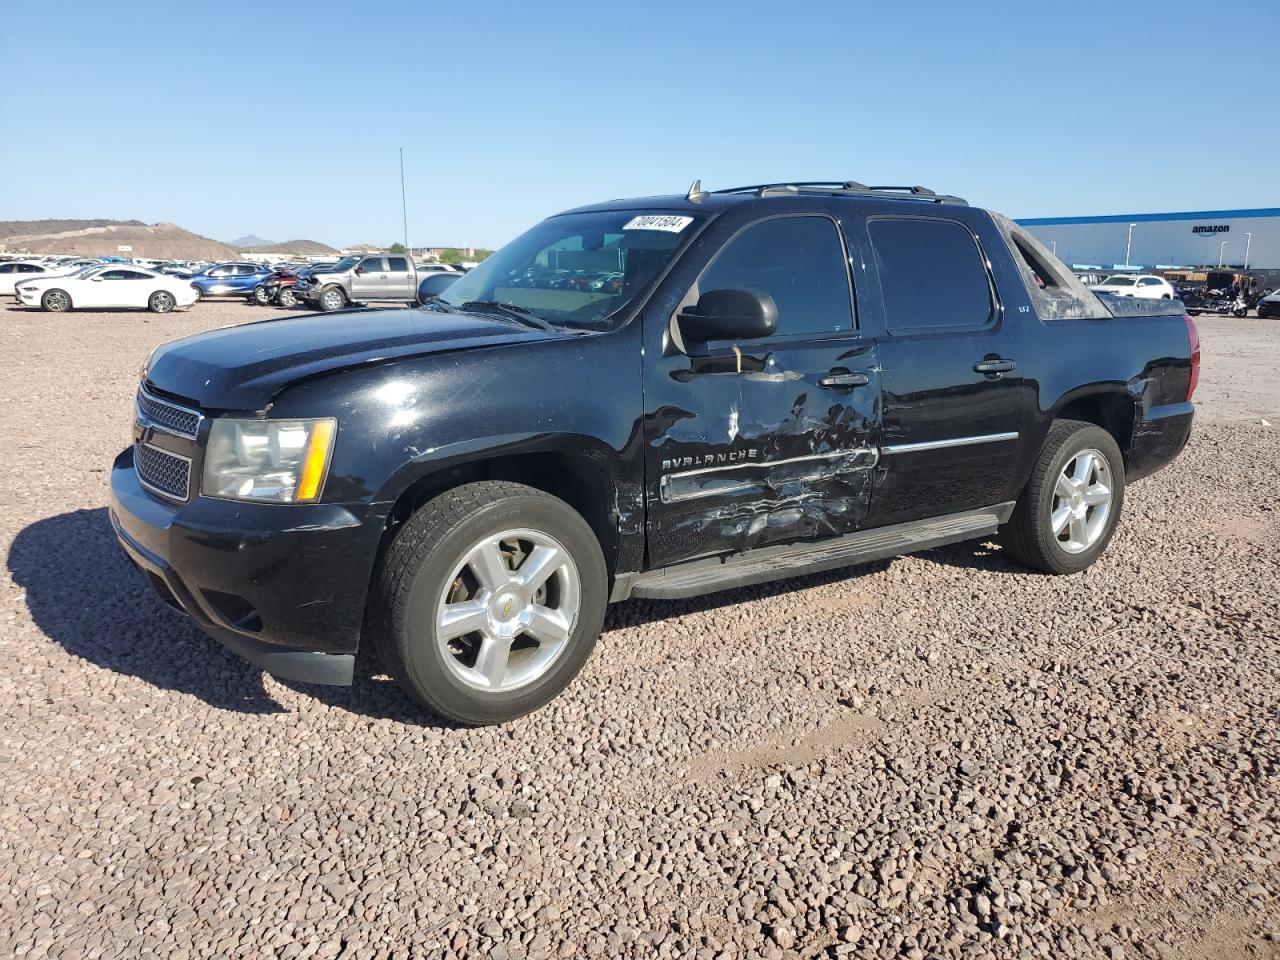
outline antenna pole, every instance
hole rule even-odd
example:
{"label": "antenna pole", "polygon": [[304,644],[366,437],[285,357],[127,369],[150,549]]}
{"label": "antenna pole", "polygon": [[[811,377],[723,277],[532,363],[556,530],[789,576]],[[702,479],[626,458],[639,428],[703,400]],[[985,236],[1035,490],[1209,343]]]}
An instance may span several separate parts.
{"label": "antenna pole", "polygon": [[400,171],[400,181],[402,196],[402,211],[404,243],[406,254],[411,256],[411,249],[409,245],[407,225],[407,207],[405,189],[403,151],[403,147],[399,147]]}

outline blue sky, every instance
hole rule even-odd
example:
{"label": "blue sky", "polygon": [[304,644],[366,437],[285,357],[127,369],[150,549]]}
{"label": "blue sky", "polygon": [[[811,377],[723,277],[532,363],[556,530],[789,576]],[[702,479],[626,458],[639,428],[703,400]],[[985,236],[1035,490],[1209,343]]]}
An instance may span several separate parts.
{"label": "blue sky", "polygon": [[1204,3],[669,3],[410,3],[104,3],[52,1],[32,8],[28,27],[18,7],[5,11],[0,218],[110,217],[172,222],[220,240],[251,233],[275,240],[305,237],[336,244],[393,242],[402,234],[397,146],[405,148],[411,242],[498,245],[549,213],[598,199],[683,191],[696,176],[709,188],[778,180],[847,178],[874,183],[922,183],[1019,217],[1280,206],[1280,136],[1273,109],[1280,87],[1274,61],[1275,2]]}

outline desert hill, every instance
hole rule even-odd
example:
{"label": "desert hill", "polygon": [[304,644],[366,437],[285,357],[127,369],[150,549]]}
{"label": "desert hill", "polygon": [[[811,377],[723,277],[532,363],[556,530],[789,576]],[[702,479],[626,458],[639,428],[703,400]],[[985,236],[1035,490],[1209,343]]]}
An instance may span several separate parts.
{"label": "desert hill", "polygon": [[309,256],[337,254],[338,250],[330,246],[316,241],[303,239],[297,239],[284,242],[250,247],[241,247],[242,252],[262,253],[296,254]]}
{"label": "desert hill", "polygon": [[71,254],[91,257],[119,255],[119,246],[131,246],[128,256],[164,259],[201,259],[216,260],[237,258],[238,251],[227,245],[193,233],[169,222],[150,225],[137,221],[84,220],[45,220],[41,221],[0,221],[0,242],[9,250],[37,254]]}

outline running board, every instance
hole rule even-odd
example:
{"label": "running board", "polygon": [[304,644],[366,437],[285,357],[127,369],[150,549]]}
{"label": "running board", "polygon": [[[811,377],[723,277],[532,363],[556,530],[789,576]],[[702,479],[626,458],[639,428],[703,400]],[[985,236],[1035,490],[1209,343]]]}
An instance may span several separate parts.
{"label": "running board", "polygon": [[610,601],[614,602],[633,597],[652,599],[678,599],[860,564],[993,534],[1011,515],[1015,503],[1008,502],[977,510],[856,532],[836,539],[760,548],[731,556],[709,558],[616,578]]}

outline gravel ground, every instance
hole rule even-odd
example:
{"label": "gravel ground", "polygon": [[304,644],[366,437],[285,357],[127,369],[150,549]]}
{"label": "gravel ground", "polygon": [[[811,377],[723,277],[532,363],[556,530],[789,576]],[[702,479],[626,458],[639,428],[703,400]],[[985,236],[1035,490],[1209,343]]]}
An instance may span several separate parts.
{"label": "gravel ground", "polygon": [[966,544],[862,568],[684,602],[631,602],[614,608],[586,672],[543,712],[498,729],[454,729],[420,714],[367,657],[353,689],[279,683],[227,654],[152,596],[119,554],[105,521],[105,469],[126,440],[136,369],[154,343],[263,314],[244,305],[201,303],[188,314],[43,314],[0,308],[4,501],[0,529],[7,561],[0,626],[0,955],[32,958],[181,957],[1085,957],[1242,958],[1280,955],[1280,480],[1280,403],[1280,322],[1205,319],[1201,423],[1178,463],[1129,491],[1122,527],[1105,558],[1083,576],[1052,579],[1012,566],[993,545]]}

